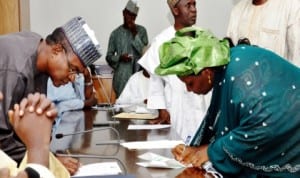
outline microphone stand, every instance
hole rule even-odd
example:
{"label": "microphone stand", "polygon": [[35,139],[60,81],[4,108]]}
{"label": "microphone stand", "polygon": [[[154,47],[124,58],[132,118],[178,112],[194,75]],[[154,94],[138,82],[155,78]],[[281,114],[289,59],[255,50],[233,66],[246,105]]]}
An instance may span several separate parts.
{"label": "microphone stand", "polygon": [[112,155],[116,155],[114,154],[118,153],[120,145],[120,136],[119,131],[112,127],[100,127],[102,128],[94,129],[86,130],[72,133],[62,134],[64,133],[59,133],[55,135],[56,139],[60,139],[66,136],[70,136],[80,134],[92,132],[97,131],[107,130],[109,129],[111,130],[116,134],[117,140],[108,141],[99,143],[97,143],[95,144],[99,146],[106,145],[118,145],[116,152]]}

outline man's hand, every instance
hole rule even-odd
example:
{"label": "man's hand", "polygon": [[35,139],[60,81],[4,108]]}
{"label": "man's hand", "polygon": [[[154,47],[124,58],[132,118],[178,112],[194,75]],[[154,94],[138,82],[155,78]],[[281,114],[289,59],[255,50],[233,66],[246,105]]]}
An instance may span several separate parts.
{"label": "man's hand", "polygon": [[69,172],[71,176],[75,174],[78,170],[80,166],[80,162],[77,159],[70,157],[61,156],[57,155],[56,157],[64,166],[68,171]]}
{"label": "man's hand", "polygon": [[130,29],[129,29],[134,37],[136,36],[138,32],[137,31],[136,25],[134,25],[136,24],[132,25]]}
{"label": "man's hand", "polygon": [[28,176],[26,172],[25,171],[21,171],[15,176],[11,176],[10,174],[10,170],[7,168],[3,168],[1,169],[0,170],[0,178],[28,178]]}
{"label": "man's hand", "polygon": [[20,105],[20,110],[19,114],[21,118],[24,114],[26,108],[28,108],[28,111],[31,112],[35,112],[40,115],[46,112],[46,116],[50,118],[55,118],[57,114],[57,111],[54,104],[48,99],[46,99],[46,95],[38,93],[34,93],[36,94],[30,94],[20,102],[19,107]]}
{"label": "man's hand", "polygon": [[170,117],[169,112],[165,109],[160,109],[159,112],[159,116],[155,119],[148,122],[151,124],[168,124],[172,123],[170,121]]}
{"label": "man's hand", "polygon": [[[8,114],[10,119],[11,124],[15,132],[26,146],[28,153],[28,163],[35,163],[43,165],[48,168],[49,160],[49,150],[50,140],[52,125],[57,113],[54,104],[50,104],[53,103],[43,95],[37,93],[33,95],[30,95],[22,100],[20,104],[14,104],[14,110],[10,110]],[[32,107],[37,108],[43,110],[40,112],[32,110]],[[45,115],[51,110],[51,116]],[[19,112],[23,112],[22,114]]]}
{"label": "man's hand", "polygon": [[130,62],[133,58],[133,56],[127,53],[126,54],[122,54],[120,57],[120,60],[123,62]]}

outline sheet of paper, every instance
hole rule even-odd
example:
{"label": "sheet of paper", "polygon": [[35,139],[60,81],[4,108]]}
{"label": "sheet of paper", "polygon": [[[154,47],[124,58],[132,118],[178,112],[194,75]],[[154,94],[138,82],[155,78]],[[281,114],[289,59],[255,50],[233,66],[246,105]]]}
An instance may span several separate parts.
{"label": "sheet of paper", "polygon": [[124,112],[117,114],[113,116],[113,118],[122,119],[139,119],[146,120],[155,119],[157,116],[153,114],[145,113],[137,113],[131,112],[129,113]]}
{"label": "sheet of paper", "polygon": [[159,155],[154,153],[148,152],[139,156],[140,159],[145,160],[145,162],[138,162],[135,164],[145,167],[162,168],[170,168],[174,169],[186,167],[186,166],[177,161],[173,158],[170,158]]}
{"label": "sheet of paper", "polygon": [[81,166],[75,175],[71,177],[73,177],[87,176],[100,175],[114,175],[121,174],[122,172],[117,162],[103,162],[99,163],[94,163]]}
{"label": "sheet of paper", "polygon": [[154,141],[143,141],[131,142],[127,142],[121,143],[122,146],[127,148],[130,149],[156,149],[169,148],[173,148],[177,145],[179,144],[183,144],[185,143],[181,140],[158,140]]}
{"label": "sheet of paper", "polygon": [[99,110],[107,111],[108,110],[114,110],[118,111],[123,108],[126,107],[124,108],[132,106],[132,104],[112,104],[106,103],[108,104],[100,104],[93,106],[92,105],[92,109]]}
{"label": "sheet of paper", "polygon": [[168,128],[172,125],[168,124],[144,124],[142,125],[132,124],[128,126],[128,130],[148,130],[159,129]]}

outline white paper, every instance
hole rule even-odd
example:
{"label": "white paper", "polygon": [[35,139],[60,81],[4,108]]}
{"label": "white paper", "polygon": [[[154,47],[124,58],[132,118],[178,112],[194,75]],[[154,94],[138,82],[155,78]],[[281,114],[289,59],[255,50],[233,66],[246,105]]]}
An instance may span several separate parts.
{"label": "white paper", "polygon": [[102,175],[114,175],[121,174],[122,172],[117,162],[104,162],[100,163],[94,163],[81,166],[74,176],[71,177],[85,176]]}
{"label": "white paper", "polygon": [[155,119],[157,116],[153,114],[145,113],[138,113],[132,112],[128,113],[124,112],[122,112],[117,114],[111,117],[114,117],[112,118],[123,119],[133,119],[150,120]]}
{"label": "white paper", "polygon": [[185,165],[184,165],[172,158],[168,158],[154,153],[149,152],[144,154],[143,154],[139,156],[139,158],[144,160],[147,162],[137,162],[136,164],[144,167],[161,168],[170,168],[174,169],[186,167]]}
{"label": "white paper", "polygon": [[142,125],[132,124],[128,126],[128,130],[148,130],[159,129],[168,128],[172,125],[168,124],[144,124]]}
{"label": "white paper", "polygon": [[145,141],[129,142],[121,143],[122,146],[127,148],[130,149],[156,149],[169,148],[173,148],[177,145],[179,144],[183,144],[185,143],[181,140],[157,140],[155,141]]}
{"label": "white paper", "polygon": [[114,110],[118,111],[123,108],[130,107],[133,105],[131,104],[111,104],[111,106],[109,106],[109,104],[105,106],[101,106],[95,105],[97,106],[92,106],[92,109],[99,110],[105,110],[103,111],[110,110]]}

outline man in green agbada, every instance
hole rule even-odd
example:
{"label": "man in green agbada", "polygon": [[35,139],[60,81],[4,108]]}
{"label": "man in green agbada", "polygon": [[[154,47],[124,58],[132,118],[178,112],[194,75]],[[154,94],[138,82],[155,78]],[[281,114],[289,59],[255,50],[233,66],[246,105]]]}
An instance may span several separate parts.
{"label": "man in green agbada", "polygon": [[[157,74],[163,75],[176,74],[186,84],[187,90],[199,94],[204,94],[213,89],[211,104],[203,121],[188,147],[184,148],[184,145],[178,145],[172,151],[175,158],[185,164],[191,164],[195,167],[199,167],[208,161],[212,162],[215,169],[225,177],[231,178],[278,177],[300,177],[300,89],[300,69],[274,53],[256,46],[244,45],[229,48],[223,40],[218,40],[214,37],[210,37],[196,29],[193,31],[188,29],[189,33],[202,33],[202,40],[206,40],[195,49],[191,50],[194,46],[182,45],[180,38],[176,36],[172,43],[165,43],[161,48],[160,58],[162,63],[156,70]],[[180,57],[173,55],[172,51],[191,51],[186,55]],[[194,37],[189,36],[187,41],[193,41]],[[227,47],[229,53],[225,52]]]}
{"label": "man in green agbada", "polygon": [[115,29],[110,35],[107,53],[106,60],[110,66],[114,69],[113,86],[115,92],[117,97],[119,97],[128,80],[132,74],[139,70],[139,67],[137,63],[138,60],[142,55],[144,49],[148,44],[148,38],[146,29],[142,26],[134,23],[135,22],[139,9],[135,1],[129,0],[123,12],[124,23]]}

